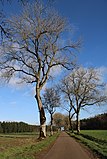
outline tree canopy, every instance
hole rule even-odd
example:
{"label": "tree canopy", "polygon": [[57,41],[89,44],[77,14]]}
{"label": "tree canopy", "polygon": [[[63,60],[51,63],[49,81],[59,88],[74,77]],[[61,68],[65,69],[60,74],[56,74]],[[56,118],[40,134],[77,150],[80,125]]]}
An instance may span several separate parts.
{"label": "tree canopy", "polygon": [[41,99],[41,91],[43,87],[46,83],[49,78],[50,74],[50,70],[54,67],[60,66],[62,68],[69,69],[73,68],[74,61],[73,50],[79,47],[80,41],[78,40],[74,43],[72,39],[64,40],[63,37],[67,31],[67,24],[66,19],[62,17],[52,8],[37,0],[34,4],[29,4],[25,6],[21,14],[10,17],[6,19],[5,28],[6,34],[7,32],[9,36],[4,39],[1,46],[0,55],[0,78],[8,82],[13,78],[14,80],[17,79],[18,83],[26,83],[35,84],[35,96],[38,106],[40,114],[40,119],[41,131],[40,135],[46,136],[45,129],[45,123],[46,119],[44,110]]}
{"label": "tree canopy", "polygon": [[105,92],[106,88],[106,84],[105,84],[102,82],[100,77],[101,77],[98,70],[94,68],[87,68],[79,67],[81,68],[74,69],[71,74],[70,74],[63,80],[62,80],[60,88],[65,97],[66,101],[68,101],[70,105],[70,109],[73,109],[77,116],[77,130],[78,132],[80,127],[79,124],[79,116],[80,110],[87,106],[96,105],[101,105],[107,102],[107,96]]}

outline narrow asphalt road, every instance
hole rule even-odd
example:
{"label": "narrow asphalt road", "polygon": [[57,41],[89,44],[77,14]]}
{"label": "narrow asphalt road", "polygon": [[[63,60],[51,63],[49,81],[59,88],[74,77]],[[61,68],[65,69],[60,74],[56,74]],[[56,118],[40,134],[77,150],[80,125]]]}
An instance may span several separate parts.
{"label": "narrow asphalt road", "polygon": [[58,138],[53,146],[45,156],[43,159],[92,159],[87,151],[82,147],[81,147],[79,143],[78,143],[67,134],[64,132],[62,132]]}

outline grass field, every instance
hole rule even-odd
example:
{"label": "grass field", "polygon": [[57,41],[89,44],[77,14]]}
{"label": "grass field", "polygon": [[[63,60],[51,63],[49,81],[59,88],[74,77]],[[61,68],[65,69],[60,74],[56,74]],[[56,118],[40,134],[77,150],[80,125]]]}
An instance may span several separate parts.
{"label": "grass field", "polygon": [[36,154],[42,150],[47,147],[53,142],[55,141],[58,135],[57,133],[55,134],[51,137],[48,136],[45,140],[39,141],[37,140],[38,134],[32,133],[21,133],[19,134],[0,134],[0,159],[36,159]]}
{"label": "grass field", "polygon": [[82,129],[81,134],[88,135],[94,138],[96,138],[100,140],[103,140],[107,142],[107,130],[83,130]]}
{"label": "grass field", "polygon": [[82,130],[80,134],[80,135],[70,133],[71,136],[74,137],[87,146],[95,153],[101,157],[103,159],[107,159],[107,130]]}

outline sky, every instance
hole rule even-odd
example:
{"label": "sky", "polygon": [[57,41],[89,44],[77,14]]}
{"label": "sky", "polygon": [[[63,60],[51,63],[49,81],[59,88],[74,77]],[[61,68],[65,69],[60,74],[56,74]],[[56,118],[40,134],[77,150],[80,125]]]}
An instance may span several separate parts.
{"label": "sky", "polygon": [[[80,50],[77,54],[78,62],[79,64],[84,66],[85,67],[95,67],[104,70],[104,81],[107,82],[107,0],[56,0],[54,3],[55,8],[62,16],[66,17],[70,24],[75,28],[74,33],[74,37],[81,37],[83,42]],[[39,124],[39,114],[37,105],[36,101],[34,97],[34,88],[29,85],[30,86],[26,86],[20,87],[15,85],[14,81],[9,85],[0,85],[0,121],[21,121],[26,122],[30,124]],[[107,112],[107,106],[103,107],[98,107],[95,109],[92,107],[88,109],[84,110],[81,111],[80,118],[87,118],[97,114]],[[2,7],[0,3],[1,10],[4,6],[4,11],[10,15],[15,14],[19,11],[20,11],[19,4],[15,1],[14,0],[12,5],[5,3]],[[47,115],[47,121],[49,121],[49,117]]]}

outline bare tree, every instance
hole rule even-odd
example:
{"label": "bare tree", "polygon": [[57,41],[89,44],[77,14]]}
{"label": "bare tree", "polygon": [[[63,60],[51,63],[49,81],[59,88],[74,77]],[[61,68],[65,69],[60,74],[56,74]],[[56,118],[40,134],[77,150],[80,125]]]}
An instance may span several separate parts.
{"label": "bare tree", "polygon": [[[2,43],[3,38],[8,38],[9,37],[9,33],[7,28],[6,27],[7,24],[6,23],[5,19],[7,16],[1,8],[0,11],[0,39]],[[11,4],[10,5],[15,2],[12,1],[14,0],[0,0],[0,5],[2,5],[3,9],[7,4]],[[28,0],[18,0],[16,1],[20,2],[21,6],[26,4],[26,3],[30,1]]]}
{"label": "bare tree", "polygon": [[[72,130],[73,133],[73,118],[75,114],[75,112],[71,104],[69,102],[71,101],[66,101],[65,103],[64,101],[62,108],[68,112],[69,126],[69,130]],[[66,91],[63,89],[67,89],[66,88],[62,89],[61,87],[61,91],[64,91],[62,92],[67,94],[66,95],[67,98],[69,98],[68,95],[69,97],[68,93],[64,92]],[[64,96],[64,98],[65,98],[65,97]]]}
{"label": "bare tree", "polygon": [[102,104],[107,101],[107,94],[106,96],[104,89],[105,91],[105,84],[101,82],[101,78],[100,78],[98,70],[96,69],[91,68],[87,69],[81,67],[77,69],[76,69],[68,76],[63,80],[62,81],[61,86],[66,99],[69,101],[71,109],[73,108],[76,114],[76,125],[77,133],[79,133],[80,129],[80,125],[79,118],[80,110],[85,107],[88,106]]}
{"label": "bare tree", "polygon": [[44,109],[45,109],[49,112],[51,120],[50,127],[50,134],[53,135],[53,114],[54,114],[56,110],[57,109],[55,108],[60,106],[60,97],[58,91],[54,88],[50,87],[52,88],[49,88],[45,89],[45,91],[43,95],[42,102],[43,100],[43,105]]}
{"label": "bare tree", "polygon": [[63,114],[59,113],[55,113],[53,116],[54,124],[60,131],[62,126],[63,128],[64,124],[64,118],[65,116]]}
{"label": "bare tree", "polygon": [[63,36],[67,31],[66,23],[65,19],[60,16],[51,8],[49,8],[39,1],[38,0],[35,4],[26,6],[24,10],[21,15],[17,15],[7,20],[8,27],[9,33],[11,37],[4,41],[1,47],[0,58],[0,66],[1,78],[8,81],[12,78],[16,78],[19,79],[19,83],[26,83],[35,84],[35,96],[38,106],[40,114],[40,137],[46,137],[45,124],[46,118],[41,99],[41,91],[48,79],[51,68],[59,65],[63,68],[71,69],[73,62],[73,56],[72,51],[79,46],[80,42],[78,41],[73,43],[72,41],[68,43],[61,40]]}
{"label": "bare tree", "polygon": [[64,115],[64,130],[68,130],[69,128],[69,119],[68,115]]}
{"label": "bare tree", "polygon": [[70,97],[69,84],[67,81],[67,79],[66,81],[65,79],[60,82],[62,83],[59,83],[58,88],[61,94],[62,98],[62,100],[61,105],[62,109],[66,110],[68,113],[69,125],[69,129],[72,130],[73,133],[73,124],[72,120],[75,114],[75,112],[71,103]]}

